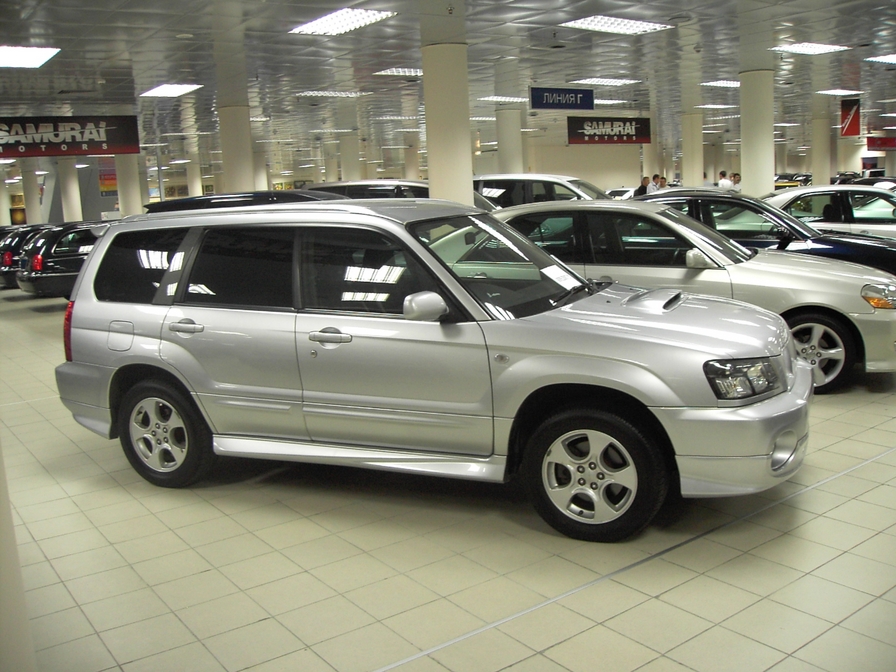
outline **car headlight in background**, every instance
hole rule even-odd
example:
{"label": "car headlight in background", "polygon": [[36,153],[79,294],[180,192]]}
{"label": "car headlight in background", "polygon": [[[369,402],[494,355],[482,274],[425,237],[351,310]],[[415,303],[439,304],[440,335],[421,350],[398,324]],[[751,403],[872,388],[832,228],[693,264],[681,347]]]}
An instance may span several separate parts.
{"label": "car headlight in background", "polygon": [[862,298],[872,306],[878,309],[892,309],[896,308],[896,286],[888,285],[874,285],[870,284],[863,287],[861,293]]}
{"label": "car headlight in background", "polygon": [[704,372],[717,398],[724,400],[738,400],[761,396],[770,396],[784,390],[784,377],[779,369],[782,364],[770,358],[757,358],[755,359],[725,360],[708,361],[704,365]]}

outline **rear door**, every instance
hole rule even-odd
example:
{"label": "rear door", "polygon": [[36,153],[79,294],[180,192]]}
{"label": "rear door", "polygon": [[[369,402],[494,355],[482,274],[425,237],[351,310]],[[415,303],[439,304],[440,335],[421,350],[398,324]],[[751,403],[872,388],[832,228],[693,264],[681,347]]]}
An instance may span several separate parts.
{"label": "rear door", "polygon": [[851,216],[850,228],[853,233],[866,234],[896,237],[896,195],[885,194],[869,191],[851,191],[842,193],[848,203],[848,212]]}

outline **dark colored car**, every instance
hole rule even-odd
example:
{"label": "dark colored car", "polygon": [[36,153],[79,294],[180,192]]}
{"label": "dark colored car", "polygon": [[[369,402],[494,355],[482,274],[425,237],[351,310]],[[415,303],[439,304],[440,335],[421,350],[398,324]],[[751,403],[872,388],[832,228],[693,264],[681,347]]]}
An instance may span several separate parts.
{"label": "dark colored car", "polygon": [[329,200],[345,198],[328,192],[306,189],[298,190],[278,190],[196,196],[149,203],[143,206],[149,213],[179,211],[225,207],[231,207],[312,201]]}
{"label": "dark colored car", "polygon": [[859,263],[896,274],[896,239],[865,235],[816,230],[808,224],[759,199],[734,193],[695,189],[678,189],[654,193],[636,199],[667,204],[715,229],[726,236],[747,247],[776,249],[809,254]]}
{"label": "dark colored car", "polygon": [[43,229],[50,228],[45,224],[38,225],[24,225],[13,227],[0,240],[0,288],[7,289],[14,289],[18,287],[16,274],[20,267],[20,256],[22,249],[30,236]]}
{"label": "dark colored car", "polygon": [[27,240],[23,248],[20,258],[20,267],[16,274],[17,284],[23,291],[40,296],[56,296],[69,297],[84,261],[94,245],[98,236],[96,230],[109,225],[99,222],[78,222],[56,226],[40,231]]}

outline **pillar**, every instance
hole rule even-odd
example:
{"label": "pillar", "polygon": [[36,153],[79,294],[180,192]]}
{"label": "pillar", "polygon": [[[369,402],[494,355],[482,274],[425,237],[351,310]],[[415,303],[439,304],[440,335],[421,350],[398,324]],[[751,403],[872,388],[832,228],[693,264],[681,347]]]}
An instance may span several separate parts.
{"label": "pillar", "polygon": [[63,217],[65,222],[83,221],[83,217],[81,204],[80,187],[78,172],[75,166],[76,157],[59,157],[57,161],[57,176],[61,190]]}
{"label": "pillar", "polygon": [[345,134],[339,137],[339,153],[343,180],[360,180],[361,164],[359,151],[360,145],[360,139],[357,133]]}
{"label": "pillar", "polygon": [[774,142],[775,160],[775,172],[776,174],[789,172],[787,162],[787,144],[784,142]]}
{"label": "pillar", "polygon": [[[498,147],[497,155],[498,163],[498,171],[504,173],[517,173],[524,172],[524,166],[522,142],[522,125],[520,104],[500,104],[500,108],[496,110],[496,127]],[[495,70],[495,94],[501,96],[519,96],[520,92],[519,77],[519,61],[515,58],[504,58],[497,62]]]}
{"label": "pillar", "polygon": [[265,151],[253,153],[253,169],[254,189],[258,191],[265,191],[270,190],[270,184],[267,163],[267,156]]}
{"label": "pillar", "polygon": [[404,143],[406,147],[404,154],[404,179],[416,180],[420,179],[419,162],[419,134],[410,132],[404,134]]}
{"label": "pillar", "polygon": [[41,198],[40,187],[35,172],[38,168],[38,160],[35,158],[28,158],[21,161],[21,171],[26,212],[26,219],[29,224],[36,224],[45,223],[46,221],[41,212]]}
{"label": "pillar", "polygon": [[[892,177],[896,177],[896,150],[890,150],[885,152],[885,159],[884,163],[886,176]],[[896,137],[896,132],[889,130],[886,133],[886,137]]]}
{"label": "pillar", "polygon": [[846,137],[839,137],[837,143],[837,171],[853,171],[861,173],[862,169],[862,152],[865,144],[858,144],[859,138],[851,135]]}
{"label": "pillar", "polygon": [[472,171],[472,155],[470,148],[469,93],[467,67],[467,44],[431,44],[422,48],[424,99],[426,113],[429,183],[431,196],[473,205]]}
{"label": "pillar", "polygon": [[831,117],[829,109],[829,97],[814,93],[812,102],[813,108],[813,117],[811,123],[811,158],[810,169],[813,185],[826,185],[830,183],[831,169]]}
{"label": "pillar", "polygon": [[[12,223],[10,211],[11,205],[11,201],[8,186],[5,182],[0,182],[0,227],[6,226],[10,226]],[[0,177],[4,181],[6,178],[7,174],[5,170],[0,169]]]}
{"label": "pillar", "polygon": [[645,143],[641,145],[643,161],[643,175],[648,175],[652,177],[655,174],[663,175],[658,154],[657,135],[657,122],[655,114],[651,114],[649,118],[651,139],[650,143]]}
{"label": "pillar", "polygon": [[188,193],[190,197],[203,195],[202,176],[202,169],[200,156],[198,152],[188,152],[185,158],[189,160],[189,163],[185,164]]}
{"label": "pillar", "polygon": [[339,181],[339,159],[336,148],[336,143],[330,142],[322,142],[322,152],[324,159],[324,164],[325,182],[331,182]]}
{"label": "pillar", "polygon": [[703,185],[703,120],[703,113],[686,113],[681,117],[682,139],[681,179],[682,186],[695,187]]}
{"label": "pillar", "polygon": [[255,183],[253,169],[250,122],[248,106],[219,107],[218,113],[220,125],[220,134],[223,164],[224,186],[227,192],[238,192],[253,191]]}
{"label": "pillar", "polygon": [[142,155],[136,154],[120,154],[114,156],[120,214],[124,216],[142,214],[144,203],[148,203],[148,198],[144,201],[141,190],[139,170],[139,161]]}
{"label": "pillar", "polygon": [[774,150],[774,105],[773,70],[753,70],[740,73],[741,129],[741,141],[740,154],[742,181],[742,192],[748,195],[759,196],[772,192],[774,188],[775,157]]}

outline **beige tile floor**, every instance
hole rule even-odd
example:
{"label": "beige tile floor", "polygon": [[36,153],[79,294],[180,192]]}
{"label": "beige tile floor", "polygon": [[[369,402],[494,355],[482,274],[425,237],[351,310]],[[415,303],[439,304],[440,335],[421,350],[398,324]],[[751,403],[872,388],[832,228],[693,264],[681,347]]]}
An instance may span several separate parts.
{"label": "beige tile floor", "polygon": [[892,672],[896,661],[896,375],[861,376],[846,392],[813,400],[810,453],[803,469],[789,482],[759,496],[686,502],[667,507],[645,534],[621,544],[596,546],[563,538],[544,525],[515,488],[354,470],[267,462],[233,462],[196,487],[178,491],[155,488],[133,473],[116,442],[104,440],[75,424],[56,396],[52,368],[62,360],[61,329],[64,300],[34,300],[17,291],[0,292],[0,433],[37,656],[42,672],[295,671],[518,672],[669,671]]}

